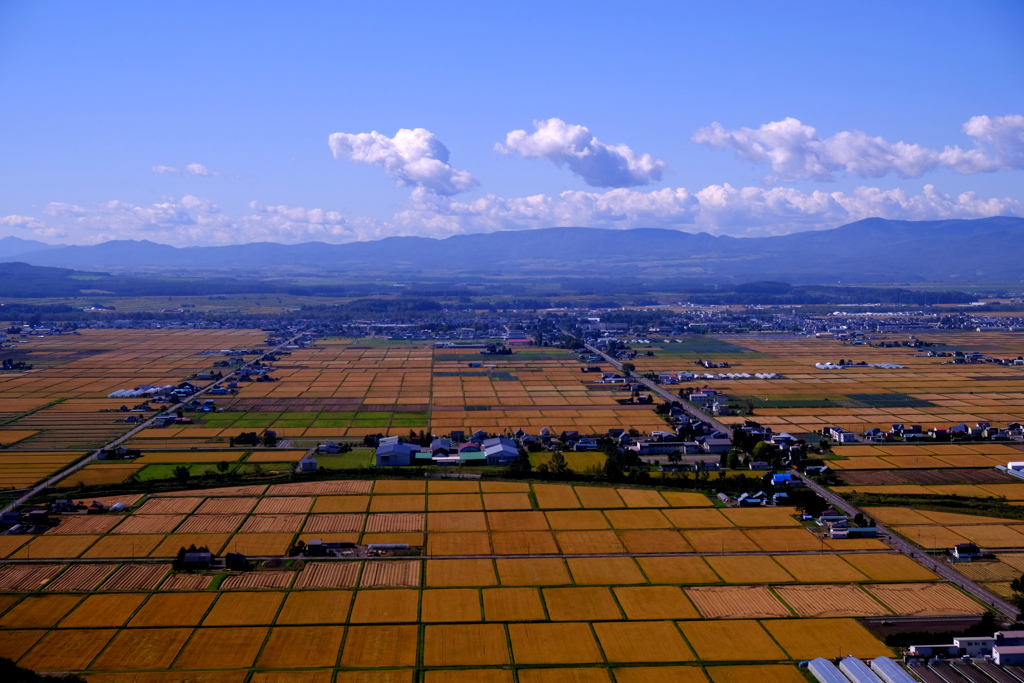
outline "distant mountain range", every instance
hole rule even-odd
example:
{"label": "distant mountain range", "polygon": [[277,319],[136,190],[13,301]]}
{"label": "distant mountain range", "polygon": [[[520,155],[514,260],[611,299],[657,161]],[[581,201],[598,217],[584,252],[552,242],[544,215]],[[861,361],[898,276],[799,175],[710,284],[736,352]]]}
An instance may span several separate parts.
{"label": "distant mountain range", "polygon": [[615,230],[590,228],[555,228],[462,235],[447,238],[393,237],[375,241],[333,245],[317,242],[289,245],[257,243],[230,246],[178,248],[146,241],[113,241],[91,246],[56,246],[10,237],[0,239],[0,261],[23,261],[31,264],[97,270],[211,269],[265,271],[281,266],[318,271],[358,273],[394,278],[418,275],[433,277],[479,275],[535,276],[576,274],[739,281],[770,280],[794,283],[994,282],[1024,280],[1024,270],[1017,247],[1024,243],[1024,218],[996,217],[975,220],[899,221],[871,218],[832,229],[771,237],[740,238],[658,229]]}

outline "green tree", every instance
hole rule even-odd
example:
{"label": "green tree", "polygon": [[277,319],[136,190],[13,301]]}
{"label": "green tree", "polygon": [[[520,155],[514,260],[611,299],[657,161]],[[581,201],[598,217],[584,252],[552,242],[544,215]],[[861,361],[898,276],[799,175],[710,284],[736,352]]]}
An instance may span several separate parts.
{"label": "green tree", "polygon": [[184,465],[179,465],[172,470],[172,476],[182,485],[186,485],[190,477],[190,471],[188,467]]}
{"label": "green tree", "polygon": [[230,464],[226,461],[219,461],[216,465],[217,471],[222,474],[226,473],[230,468]]}
{"label": "green tree", "polygon": [[508,474],[515,476],[525,476],[534,469],[530,461],[528,453],[521,449],[518,456],[508,467]]}
{"label": "green tree", "polygon": [[633,373],[636,369],[635,364],[631,363],[623,363],[621,367],[622,371],[628,376]]}
{"label": "green tree", "polygon": [[774,445],[769,442],[761,441],[754,446],[752,452],[755,459],[759,461],[771,461],[776,457],[777,449]]}
{"label": "green tree", "polygon": [[729,451],[727,459],[727,467],[731,469],[739,469],[742,465],[743,452],[735,448]]}
{"label": "green tree", "polygon": [[549,468],[552,473],[556,475],[563,475],[571,473],[572,471],[567,462],[562,451],[555,451],[549,463]]}

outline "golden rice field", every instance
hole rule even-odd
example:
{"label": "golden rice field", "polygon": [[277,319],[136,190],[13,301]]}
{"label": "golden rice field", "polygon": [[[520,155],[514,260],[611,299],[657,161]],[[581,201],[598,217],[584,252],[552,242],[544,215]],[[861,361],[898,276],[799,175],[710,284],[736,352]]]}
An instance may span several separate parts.
{"label": "golden rice field", "polygon": [[[235,486],[123,498],[130,512],[97,516],[70,515],[46,535],[0,538],[0,654],[42,671],[84,671],[90,683],[190,681],[216,683],[415,683],[708,682],[804,680],[793,663],[815,656],[891,654],[855,618],[978,614],[981,606],[910,559],[875,541],[823,541],[803,528],[790,509],[722,508],[696,492],[527,482],[360,479]],[[61,483],[110,484],[187,464],[197,475],[223,461],[231,468],[288,469],[316,441],[414,432],[540,430],[604,433],[609,429],[661,430],[666,425],[649,407],[619,405],[615,388],[588,383],[573,354],[535,349],[470,369],[478,353],[417,345],[330,340],[292,353],[275,373],[279,382],[245,384],[237,395],[215,399],[224,411],[194,416],[194,425],[142,430],[129,439],[145,455],[134,462],[92,463]],[[30,340],[38,371],[0,375],[0,486],[26,487],[131,430],[108,392],[145,383],[177,383],[211,364],[201,351],[259,344],[259,331],[86,331],[79,337]],[[780,401],[827,397],[835,404],[825,408],[760,408],[755,419],[780,431],[805,434],[832,423],[854,431],[896,423],[944,426],[956,422],[1024,420],[1024,394],[1018,394],[1011,368],[940,365],[904,350],[847,349],[829,340],[735,340],[749,352],[726,354],[736,372],[780,372],[784,380],[713,382],[722,391]],[[836,446],[835,469],[859,473],[983,469],[1020,456],[1006,444]],[[966,539],[996,549],[1024,549],[1024,523],[886,507],[868,512],[924,546]],[[301,560],[267,568],[258,558],[282,556],[295,542],[408,543],[422,551],[421,558]],[[190,544],[257,557],[257,571],[227,576],[173,573],[169,559]],[[954,484],[926,479],[887,485],[874,482],[840,489],[993,495],[1024,501],[1024,485],[977,478]],[[1003,585],[1024,570],[1024,555],[1008,552],[964,572],[989,586]],[[655,348],[655,356],[636,359],[640,371],[690,370],[693,355]],[[229,448],[228,437],[271,428],[286,441],[282,448]],[[871,362],[900,362],[906,370],[812,368],[840,354]],[[996,333],[966,336],[957,343],[1009,354],[1013,337]],[[367,462],[368,451],[332,457],[351,464]],[[843,405],[857,396],[876,407]],[[596,462],[591,454],[579,454],[578,464]]]}

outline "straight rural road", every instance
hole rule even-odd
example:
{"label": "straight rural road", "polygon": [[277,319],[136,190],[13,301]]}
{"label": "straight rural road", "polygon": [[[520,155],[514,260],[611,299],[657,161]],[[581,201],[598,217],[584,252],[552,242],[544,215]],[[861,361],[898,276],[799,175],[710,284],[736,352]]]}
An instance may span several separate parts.
{"label": "straight rural road", "polygon": [[[51,486],[81,469],[93,461],[101,451],[115,449],[132,437],[143,430],[152,426],[156,423],[156,414],[153,417],[111,442],[38,484],[0,510],[0,512],[7,512],[13,510]],[[205,394],[214,388],[232,379],[239,371],[235,370],[219,380],[213,382],[188,398],[189,402]],[[303,331],[262,354],[256,360],[261,361],[270,355],[278,352],[303,335]],[[184,401],[161,412],[168,413],[180,409],[187,403]]]}
{"label": "straight rural road", "polygon": [[[679,402],[682,406],[682,410],[691,416],[712,425],[717,430],[725,434],[731,434],[731,429],[715,418],[696,408],[687,402],[683,401],[677,396],[664,389],[652,381],[642,377],[634,376],[634,380],[642,384],[667,402]],[[614,359],[607,354],[588,344],[586,348],[595,354],[599,355],[615,368],[622,372],[622,363]]]}
{"label": "straight rural road", "polygon": [[[909,557],[946,580],[956,585],[982,602],[997,610],[1007,617],[1016,620],[1021,611],[1010,602],[980,586],[948,566],[941,560],[934,559],[890,530],[887,526],[875,519],[879,538],[895,550]],[[849,515],[864,514],[861,510],[836,494],[799,473],[793,472],[794,476],[802,480],[804,484],[834,507],[845,512]]]}
{"label": "straight rural road", "polygon": [[[337,557],[333,556],[300,558],[312,561],[390,561],[424,559],[434,560],[467,559],[578,558],[605,558],[690,557],[749,556],[821,555],[852,555],[896,554],[892,550],[872,549],[844,550],[828,549],[820,552],[801,550],[789,551],[717,552],[603,553],[588,553],[567,555],[550,553],[501,555],[429,555],[378,557]],[[28,558],[4,559],[3,564],[14,564],[95,563],[98,558],[55,558],[50,557],[39,559]],[[101,558],[105,562],[164,563],[171,561],[169,557],[117,557],[113,558]],[[247,556],[248,559],[256,561],[297,559],[289,556]]]}

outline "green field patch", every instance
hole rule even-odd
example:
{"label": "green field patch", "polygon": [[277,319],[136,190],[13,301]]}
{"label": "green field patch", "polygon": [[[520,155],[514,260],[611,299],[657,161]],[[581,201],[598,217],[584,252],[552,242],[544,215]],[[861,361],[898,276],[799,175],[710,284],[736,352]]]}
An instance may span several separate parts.
{"label": "green field patch", "polygon": [[240,418],[249,421],[264,421],[268,423],[281,418],[283,416],[283,412],[249,412],[241,415]]}
{"label": "green field patch", "polygon": [[332,455],[316,456],[318,467],[322,467],[329,470],[334,469],[354,469],[370,467],[374,466],[374,450],[360,448],[344,454]]}
{"label": "green field patch", "polygon": [[285,472],[292,471],[296,463],[276,463],[244,463],[239,467],[237,471],[242,474],[251,474],[257,472],[269,473],[278,472]]}
{"label": "green field patch", "polygon": [[355,420],[374,419],[380,419],[385,418],[390,419],[392,414],[391,412],[382,412],[366,411],[364,412],[360,412],[355,415]]}
{"label": "green field patch", "polygon": [[843,407],[847,408],[866,407],[844,395],[832,395],[804,396],[800,395],[794,396],[780,396],[776,399],[766,396],[742,395],[729,395],[729,401],[745,405],[747,401],[751,402],[756,409],[798,409],[805,408],[809,409],[822,408]]}
{"label": "green field patch", "polygon": [[352,421],[351,426],[356,427],[381,428],[388,427],[391,421],[389,418],[378,418],[376,419],[357,419]]}
{"label": "green field patch", "polygon": [[338,412],[322,411],[314,421],[317,422],[324,420],[332,420],[351,419],[356,416],[356,411],[336,411]]}
{"label": "green field patch", "polygon": [[351,421],[348,417],[344,419],[340,419],[318,420],[314,421],[311,426],[314,428],[344,428],[349,426]]}
{"label": "green field patch", "polygon": [[892,393],[890,394],[848,394],[849,398],[858,402],[863,406],[875,408],[906,407],[910,408],[927,407],[936,407],[934,403],[908,395],[899,393]]}
{"label": "green field patch", "polygon": [[429,422],[428,418],[396,418],[391,421],[391,427],[427,427]]}
{"label": "green field patch", "polygon": [[302,421],[309,422],[317,419],[321,412],[283,412],[279,419],[293,421]]}
{"label": "green field patch", "polygon": [[311,424],[311,420],[293,420],[281,419],[283,420],[278,420],[273,423],[273,428],[306,428]]}
{"label": "green field patch", "polygon": [[[138,474],[140,481],[165,480],[175,479],[174,469],[178,467],[183,466],[188,468],[191,477],[197,477],[207,473],[216,473],[216,463],[176,463],[174,464],[158,464],[148,465],[139,470]],[[232,463],[232,469],[238,465]]]}

